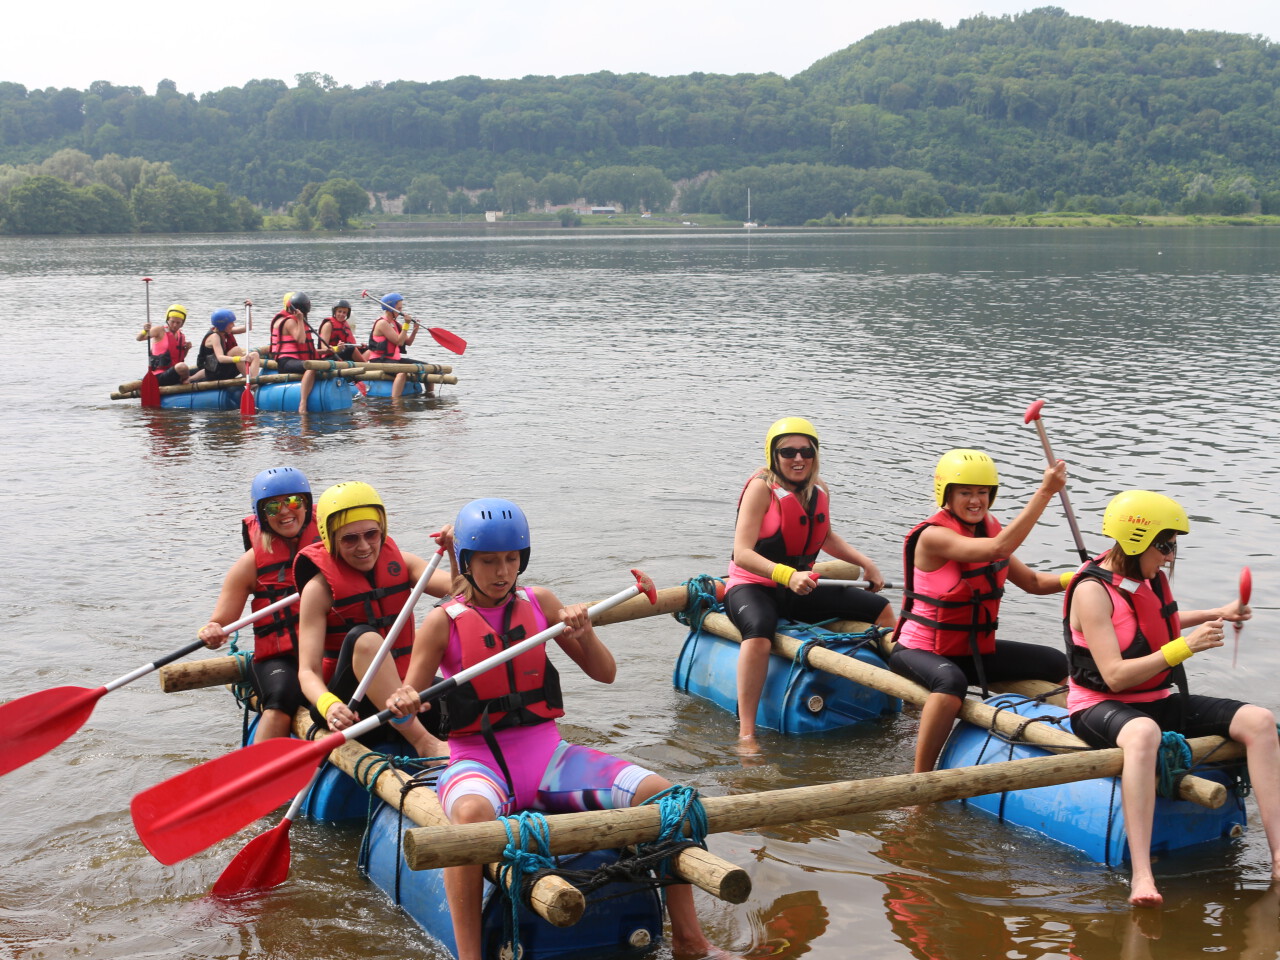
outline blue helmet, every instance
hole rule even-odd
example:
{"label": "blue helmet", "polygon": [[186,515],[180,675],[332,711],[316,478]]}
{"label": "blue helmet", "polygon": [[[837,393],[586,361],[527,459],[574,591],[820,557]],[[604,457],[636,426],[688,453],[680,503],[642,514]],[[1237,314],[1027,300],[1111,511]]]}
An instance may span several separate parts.
{"label": "blue helmet", "polygon": [[403,302],[405,298],[400,293],[389,293],[382,297],[380,303],[385,307],[395,309],[399,304]]}
{"label": "blue helmet", "polygon": [[211,317],[211,325],[219,331],[225,331],[230,327],[236,323],[236,315],[232,310],[223,308],[214,312]]}
{"label": "blue helmet", "polygon": [[253,511],[260,524],[265,528],[267,521],[262,505],[266,500],[290,494],[305,494],[307,505],[303,522],[304,528],[311,522],[313,508],[313,499],[310,484],[302,472],[292,467],[269,468],[256,475],[251,484],[251,503]]}
{"label": "blue helmet", "polygon": [[463,507],[457,517],[454,532],[454,546],[460,572],[467,576],[469,569],[469,557],[474,552],[498,552],[516,550],[520,552],[519,572],[523,574],[528,564],[530,553],[530,533],[527,518],[521,509],[509,500],[494,498],[475,499]]}

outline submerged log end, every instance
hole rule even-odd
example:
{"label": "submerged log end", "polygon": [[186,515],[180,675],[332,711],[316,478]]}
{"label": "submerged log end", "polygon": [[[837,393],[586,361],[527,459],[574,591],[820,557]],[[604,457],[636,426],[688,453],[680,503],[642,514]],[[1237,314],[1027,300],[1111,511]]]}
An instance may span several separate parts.
{"label": "submerged log end", "polygon": [[745,902],[750,895],[752,887],[751,880],[746,870],[719,857],[700,847],[687,847],[676,856],[675,867],[676,874],[721,900],[729,903],[738,904]]}
{"label": "submerged log end", "polygon": [[552,875],[543,878],[534,886],[530,894],[529,907],[554,926],[562,928],[572,926],[580,920],[585,910],[585,898],[582,892],[561,877]]}

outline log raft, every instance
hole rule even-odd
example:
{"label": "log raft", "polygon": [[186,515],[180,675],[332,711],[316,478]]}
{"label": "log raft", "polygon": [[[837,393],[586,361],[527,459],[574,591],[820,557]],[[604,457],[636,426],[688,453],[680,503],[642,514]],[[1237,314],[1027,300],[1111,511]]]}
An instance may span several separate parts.
{"label": "log raft", "polygon": [[[1120,774],[1123,764],[1123,750],[1112,748],[1078,753],[1011,760],[986,765],[729,796],[702,797],[709,833],[756,829],[815,819],[824,819],[1014,790],[1024,790]],[[653,841],[661,829],[659,810],[650,805],[617,810],[554,815],[547,818],[550,851],[555,856]],[[404,835],[405,859],[413,870],[483,862],[501,854],[508,841],[501,824],[489,823],[411,828]],[[1195,761],[1219,753],[1223,738],[1207,737],[1189,741]]]}

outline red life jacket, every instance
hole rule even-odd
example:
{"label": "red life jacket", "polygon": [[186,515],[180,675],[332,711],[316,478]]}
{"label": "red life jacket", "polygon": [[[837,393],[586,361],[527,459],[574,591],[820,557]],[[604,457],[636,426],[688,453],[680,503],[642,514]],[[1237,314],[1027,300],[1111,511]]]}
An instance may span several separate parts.
{"label": "red life jacket", "polygon": [[[401,356],[401,347],[384,336],[380,336],[371,332],[368,354],[370,359],[377,362],[397,362]],[[377,330],[377,320],[373,328]],[[394,325],[395,321],[386,321]],[[382,320],[387,319],[383,316]]]}
{"label": "red life jacket", "polygon": [[338,319],[334,317],[330,317],[325,319],[331,326],[330,336],[327,341],[328,346],[337,346],[341,344],[355,344],[353,329],[347,321]]}
{"label": "red life jacket", "polygon": [[274,316],[271,324],[270,349],[273,359],[279,360],[294,358],[302,360],[313,359],[314,355],[309,329],[303,319],[304,338],[301,343],[284,332],[284,320],[293,318],[293,314],[287,311],[282,311]]}
{"label": "red life jacket", "polygon": [[1087,578],[1102,582],[1111,596],[1113,610],[1118,610],[1121,604],[1129,606],[1135,617],[1135,632],[1131,642],[1120,651],[1123,659],[1134,659],[1151,654],[1180,635],[1180,620],[1177,613],[1178,605],[1172,598],[1167,579],[1162,570],[1150,581],[1133,581],[1106,569],[1095,559],[1079,571],[1069,584],[1064,596],[1063,615],[1064,637],[1072,682],[1089,690],[1116,694],[1117,699],[1123,699],[1125,694],[1144,692],[1170,687],[1177,681],[1180,687],[1185,686],[1185,674],[1179,675],[1182,666],[1162,671],[1142,683],[1118,692],[1112,691],[1106,683],[1089,649],[1074,643],[1070,623],[1070,606],[1076,587]]}
{"label": "red life jacket", "polygon": [[[778,484],[769,484],[771,499],[760,529],[777,526],[772,534],[759,536],[753,548],[767,559],[803,570],[811,569],[830,531],[828,493],[820,486],[814,485],[810,506],[806,508],[795,493]],[[739,509],[746,491],[752,481],[762,474],[758,473],[750,477],[739,496]]]}
{"label": "red life jacket", "polygon": [[[384,637],[407,601],[413,585],[403,556],[393,540],[387,536],[373,570],[368,575],[356,570],[340,558],[331,556],[322,542],[310,544],[299,552],[294,563],[294,576],[298,591],[316,574],[323,576],[333,597],[327,620],[323,662],[323,679],[327,682],[332,678],[345,637],[354,626],[367,625]],[[415,631],[414,618],[410,615],[390,651],[402,680],[407,674]]]}
{"label": "red life jacket", "polygon": [[[538,646],[461,684],[448,694],[442,706],[444,728],[451,734],[479,733],[508,727],[540,724],[564,715],[558,673],[547,657],[544,644]],[[525,589],[516,590],[505,606],[503,631],[497,636],[487,620],[462,599],[456,598],[444,608],[452,619],[451,630],[455,631],[460,647],[461,670],[470,667],[545,629],[545,618],[540,618]]]}
{"label": "red life jacket", "polygon": [[[919,537],[930,526],[943,526],[965,536],[970,536],[970,529],[948,511],[942,509],[913,528],[905,538],[903,559],[905,579],[902,610],[894,635],[896,639],[907,619],[934,630],[934,653],[945,656],[979,655],[994,652],[1000,602],[1008,574],[1008,559],[973,562],[948,561],[934,573],[942,575],[949,571],[954,573],[958,582],[941,596],[934,596],[915,591],[915,572],[914,556]],[[983,536],[994,537],[1002,528],[998,520],[989,515],[984,519]],[[934,616],[928,617],[914,611],[916,601],[932,605]]]}
{"label": "red life jacket", "polygon": [[[252,515],[242,519],[242,537],[246,549],[254,552],[256,575],[252,590],[251,610],[256,611],[294,592],[293,563],[299,549],[320,539],[316,523],[312,519],[295,540],[289,540],[272,532],[270,551],[265,548],[258,518]],[[297,642],[298,604],[296,602],[254,623],[255,644],[254,659],[261,660],[282,654],[296,654]]]}
{"label": "red life jacket", "polygon": [[[149,361],[148,365],[149,369],[158,373],[163,373],[173,368],[180,360],[178,358],[181,342],[173,332],[167,329],[161,341],[164,349],[159,352],[154,351],[155,341],[148,338]],[[185,350],[181,353],[185,357]]]}

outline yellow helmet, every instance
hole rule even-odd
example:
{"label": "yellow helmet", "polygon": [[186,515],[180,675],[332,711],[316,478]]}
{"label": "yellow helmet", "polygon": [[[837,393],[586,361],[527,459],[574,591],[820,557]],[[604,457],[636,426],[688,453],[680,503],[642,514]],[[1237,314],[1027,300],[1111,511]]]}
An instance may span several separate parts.
{"label": "yellow helmet", "polygon": [[772,424],[767,433],[764,447],[767,469],[773,470],[773,454],[776,443],[779,438],[786,435],[802,435],[810,437],[814,443],[815,447],[819,447],[819,438],[815,427],[806,419],[799,417],[785,417]]}
{"label": "yellow helmet", "polygon": [[333,534],[344,525],[361,520],[375,520],[379,525],[385,538],[387,531],[385,506],[374,488],[365,482],[352,481],[337,484],[327,489],[320,497],[316,506],[316,518],[320,534],[328,552],[336,554],[336,540]]}
{"label": "yellow helmet", "polygon": [[180,316],[183,320],[187,319],[188,313],[187,308],[183,305],[179,303],[172,303],[169,307],[166,313],[166,320],[170,317],[176,315]]}
{"label": "yellow helmet", "polygon": [[1143,553],[1159,533],[1165,530],[1173,530],[1184,535],[1190,531],[1186,513],[1176,501],[1164,495],[1147,491],[1130,490],[1121,493],[1112,499],[1105,510],[1102,526],[1102,533],[1117,542],[1126,555],[1133,556]]}
{"label": "yellow helmet", "polygon": [[283,308],[288,309],[290,306],[292,298],[295,294],[292,291],[287,293],[283,296],[282,305]]}
{"label": "yellow helmet", "polygon": [[981,451],[969,449],[954,449],[942,455],[935,469],[934,480],[935,501],[940,508],[944,506],[947,486],[957,484],[991,487],[989,504],[994,502],[1000,481],[995,463],[988,455]]}

